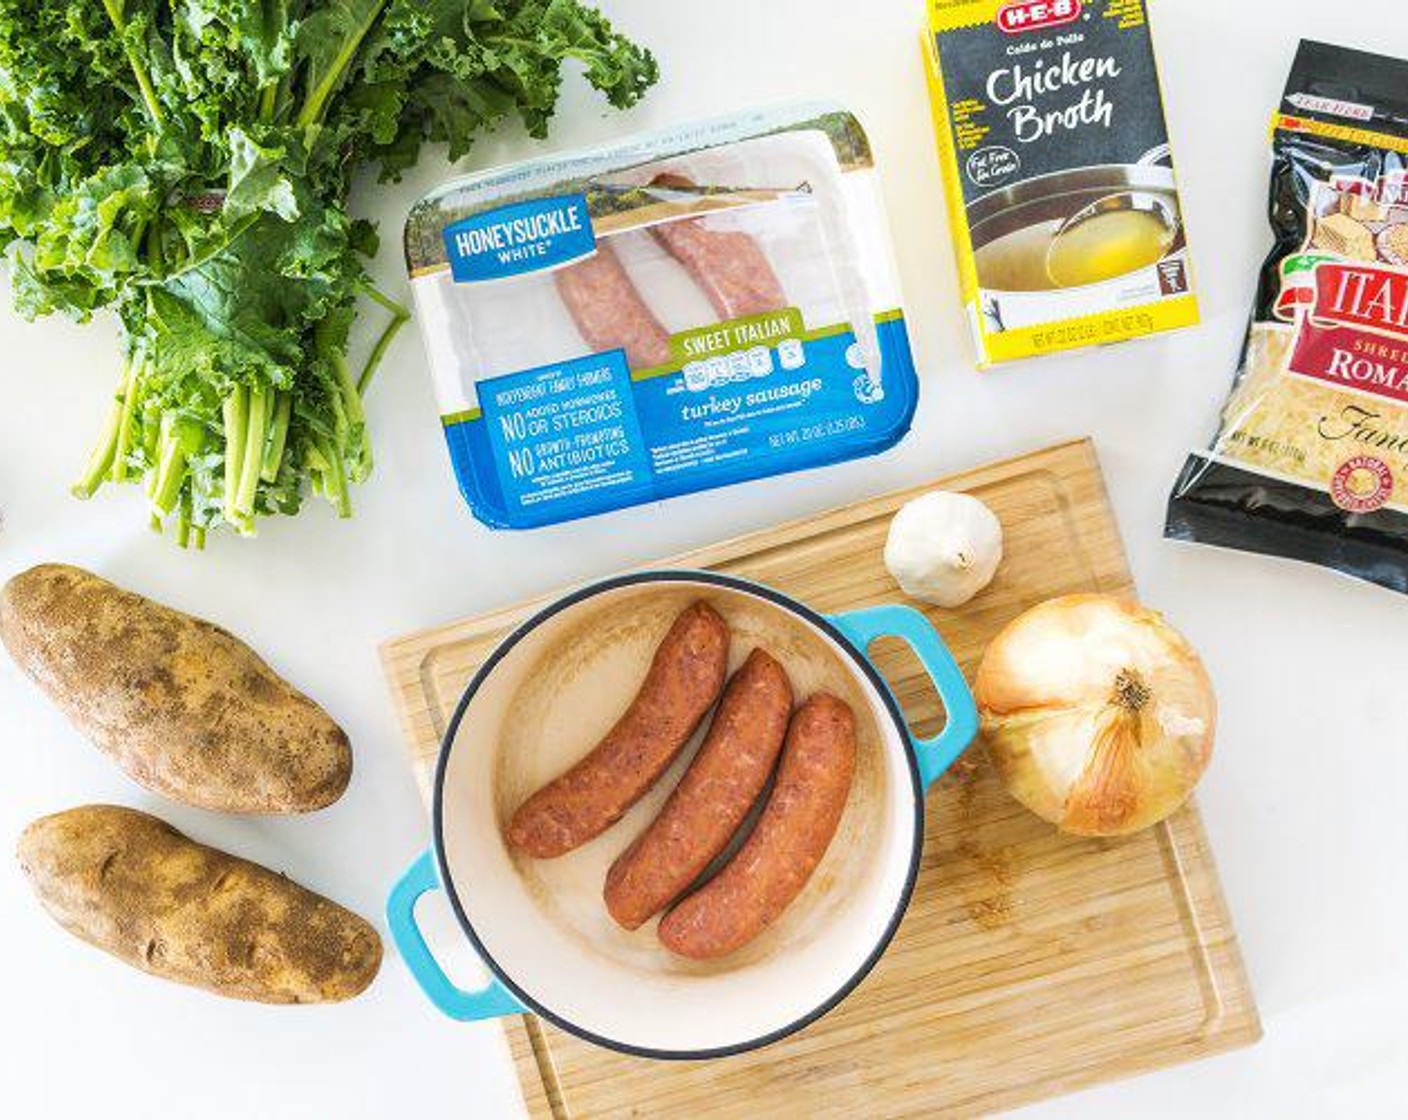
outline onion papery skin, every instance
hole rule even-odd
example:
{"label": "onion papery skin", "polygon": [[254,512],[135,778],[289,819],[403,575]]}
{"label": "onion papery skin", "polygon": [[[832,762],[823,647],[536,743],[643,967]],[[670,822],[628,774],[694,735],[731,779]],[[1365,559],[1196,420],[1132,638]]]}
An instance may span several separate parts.
{"label": "onion papery skin", "polygon": [[1018,801],[1065,832],[1080,836],[1109,837],[1134,834],[1161,822],[1185,804],[1210,762],[1216,730],[1217,702],[1204,664],[1189,642],[1159,614],[1127,599],[1097,595],[1078,595],[1051,600],[1025,613],[1003,630],[987,650],[975,682],[984,743],[1006,787]]}

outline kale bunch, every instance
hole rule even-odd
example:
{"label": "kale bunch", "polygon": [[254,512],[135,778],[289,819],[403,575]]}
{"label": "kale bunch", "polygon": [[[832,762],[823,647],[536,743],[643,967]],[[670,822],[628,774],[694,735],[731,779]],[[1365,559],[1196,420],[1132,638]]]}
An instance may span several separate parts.
{"label": "kale bunch", "polygon": [[[88,498],[106,481],[143,483],[156,527],[171,525],[180,544],[203,545],[207,531],[222,524],[250,536],[260,515],[296,513],[309,489],[350,515],[349,486],[367,477],[373,465],[362,399],[407,310],[371,285],[364,264],[377,248],[374,228],[349,216],[347,202],[355,171],[371,163],[387,181],[412,166],[426,140],[445,143],[453,160],[465,154],[477,133],[516,113],[535,137],[543,135],[558,99],[564,62],[574,59],[614,107],[633,105],[658,77],[653,56],[617,34],[598,12],[577,0],[0,0],[0,250],[10,266],[17,309],[30,318],[58,311],[82,320],[110,308],[122,324],[123,370],[104,429],[75,493]],[[349,358],[349,332],[358,309],[370,301],[388,321],[357,369]]]}

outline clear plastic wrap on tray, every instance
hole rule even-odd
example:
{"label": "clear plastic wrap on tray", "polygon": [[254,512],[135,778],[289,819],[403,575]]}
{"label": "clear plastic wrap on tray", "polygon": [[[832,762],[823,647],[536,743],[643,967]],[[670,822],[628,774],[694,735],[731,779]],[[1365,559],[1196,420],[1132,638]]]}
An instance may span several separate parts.
{"label": "clear plastic wrap on tray", "polygon": [[494,527],[531,528],[668,497],[877,453],[906,434],[918,390],[869,144],[855,117],[833,106],[808,106],[746,115],[627,141],[599,150],[527,163],[450,182],[417,203],[405,227],[407,260],[455,472],[475,516]]}

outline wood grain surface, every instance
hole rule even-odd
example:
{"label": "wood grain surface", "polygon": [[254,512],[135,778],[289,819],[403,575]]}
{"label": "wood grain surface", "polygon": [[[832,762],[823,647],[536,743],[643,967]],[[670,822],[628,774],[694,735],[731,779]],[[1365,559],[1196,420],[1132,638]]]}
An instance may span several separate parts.
{"label": "wood grain surface", "polygon": [[[839,1008],[799,1034],[751,1055],[704,1063],[661,1063],[624,1056],[585,1043],[529,1015],[504,1021],[529,1113],[536,1118],[642,1117],[881,1117],[977,1115],[1248,1044],[1260,1037],[1259,1021],[1197,810],[1191,806],[1154,831],[1117,842],[1065,838],[1005,795],[979,745],[930,793],[923,867],[909,914],[880,965]],[[990,504],[1005,526],[1006,558],[995,584],[961,611],[926,610],[970,677],[986,645],[1006,621],[1048,597],[1082,591],[1133,592],[1130,576],[1092,445],[1078,441],[649,565],[711,569],[763,582],[828,613],[905,599],[883,568],[881,554],[890,518],[905,501],[933,488],[963,489]],[[427,798],[442,734],[467,679],[508,631],[555,595],[387,643],[381,651],[418,780]],[[941,708],[916,661],[897,644],[880,643],[871,651],[917,731],[933,735],[942,725]]]}

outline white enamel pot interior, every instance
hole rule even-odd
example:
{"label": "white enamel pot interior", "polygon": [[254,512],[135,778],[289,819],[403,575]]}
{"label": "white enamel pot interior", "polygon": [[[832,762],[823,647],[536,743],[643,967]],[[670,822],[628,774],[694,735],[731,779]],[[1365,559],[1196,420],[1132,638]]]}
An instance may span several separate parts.
{"label": "white enamel pot interior", "polygon": [[[442,1010],[461,1018],[484,1018],[527,1009],[586,1039],[623,1052],[657,1058],[700,1059],[755,1049],[801,1028],[837,1004],[866,976],[891,940],[911,897],[923,843],[923,790],[967,745],[977,727],[966,685],[935,634],[932,639],[951,669],[944,698],[950,715],[941,746],[918,758],[897,703],[860,646],[894,629],[872,618],[869,627],[823,617],[768,588],[711,573],[660,572],[628,576],[587,587],[548,608],[507,638],[472,681],[447,732],[437,772],[434,801],[434,866],[422,860],[420,884],[399,884],[389,907],[393,930],[407,963]],[[618,928],[605,909],[601,890],[609,864],[651,821],[689,763],[704,729],[653,791],[601,837],[560,859],[539,862],[510,852],[502,836],[507,819],[528,795],[584,756],[628,706],[659,641],[680,611],[699,599],[711,604],[731,626],[730,673],[759,645],[785,664],[798,700],[827,689],[850,704],[858,720],[858,765],[853,789],[836,836],[811,881],[786,913],[749,946],[719,961],[699,964],[670,955],[656,939],[657,918],[633,933]],[[492,990],[456,998],[440,981],[426,981],[433,964],[408,916],[415,897],[438,885],[444,888],[464,933],[496,978]]]}

